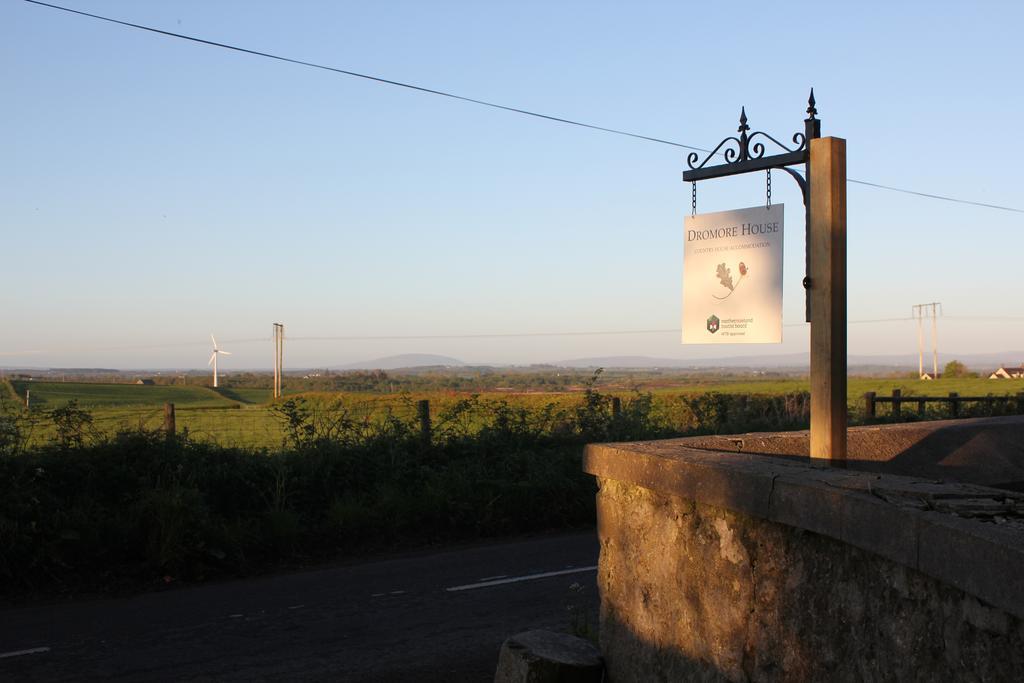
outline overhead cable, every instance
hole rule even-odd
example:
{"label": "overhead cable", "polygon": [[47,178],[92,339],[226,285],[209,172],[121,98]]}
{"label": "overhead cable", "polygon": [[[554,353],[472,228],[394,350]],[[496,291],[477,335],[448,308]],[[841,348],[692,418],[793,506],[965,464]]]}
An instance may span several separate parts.
{"label": "overhead cable", "polygon": [[[335,335],[313,336],[288,336],[288,342],[373,341],[393,341],[524,338],[645,335],[660,334],[680,334],[680,328],[654,328],[648,329],[501,333],[469,333],[390,335]],[[77,351],[96,352],[142,350],[206,346],[207,342],[173,342],[157,344],[82,347],[65,347]],[[989,315],[969,316],[954,315],[941,317],[945,321],[972,321],[1024,322],[1024,316],[1002,315]],[[61,352],[65,346],[14,351],[0,351],[0,357],[12,357]],[[901,317],[847,320],[847,325],[910,322],[918,319],[909,316]],[[251,337],[222,340],[224,344],[240,344],[271,343],[271,337]],[[806,322],[785,323],[782,327],[806,327]]]}
{"label": "overhead cable", "polygon": [[[550,121],[700,152],[709,152],[710,150],[665,139],[597,125],[492,102],[431,88],[275,54],[161,29],[35,0],[23,0],[28,3],[126,27],[200,44],[330,72],[393,86]],[[848,182],[883,190],[956,203],[1019,213],[1024,213],[1024,209],[963,199],[932,193],[928,193],[861,180],[848,179]]]}
{"label": "overhead cable", "polygon": [[34,0],[24,0],[29,3],[71,13],[131,28],[260,57],[327,71],[380,83],[453,99],[487,107],[561,123],[649,141],[701,152],[710,152],[708,150],[663,139],[596,125],[500,104],[422,86],[316,63],[274,54],[151,27]]}

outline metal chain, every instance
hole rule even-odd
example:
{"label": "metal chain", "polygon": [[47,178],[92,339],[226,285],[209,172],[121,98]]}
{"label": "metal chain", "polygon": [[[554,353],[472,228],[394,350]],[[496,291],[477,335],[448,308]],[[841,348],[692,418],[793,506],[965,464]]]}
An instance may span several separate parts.
{"label": "metal chain", "polygon": [[766,208],[770,210],[772,203],[772,188],[771,173],[771,169],[767,169],[766,184],[766,193],[767,201]]}
{"label": "metal chain", "polygon": [[697,205],[697,190],[696,181],[692,181],[691,184],[692,186],[691,215],[694,216],[696,215]]}

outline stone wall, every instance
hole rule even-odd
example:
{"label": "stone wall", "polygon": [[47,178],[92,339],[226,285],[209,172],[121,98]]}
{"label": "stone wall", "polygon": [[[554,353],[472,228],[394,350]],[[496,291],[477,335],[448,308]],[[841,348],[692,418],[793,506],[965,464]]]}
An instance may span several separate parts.
{"label": "stone wall", "polygon": [[[1024,491],[1024,416],[934,421],[857,427],[849,430],[847,465],[848,469],[952,480]],[[690,447],[706,450],[752,453],[806,458],[809,451],[809,435],[807,431],[795,432],[696,437],[685,440]]]}
{"label": "stone wall", "polygon": [[1021,680],[1024,662],[1024,496],[968,484],[945,484],[896,476],[815,468],[802,462],[766,456],[703,451],[689,447],[687,440],[587,447],[586,470],[598,476],[598,530],[600,538],[601,645],[610,681],[728,680],[732,681]]}

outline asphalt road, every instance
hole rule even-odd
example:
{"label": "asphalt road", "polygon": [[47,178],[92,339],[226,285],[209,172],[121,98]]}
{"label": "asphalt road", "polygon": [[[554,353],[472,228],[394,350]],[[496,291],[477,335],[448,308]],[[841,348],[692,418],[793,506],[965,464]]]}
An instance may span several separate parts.
{"label": "asphalt road", "polygon": [[[546,536],[436,552],[404,555],[292,574],[145,594],[134,597],[0,610],[0,681],[72,681],[92,680],[153,681],[211,680],[492,681],[501,643],[509,635],[533,628],[568,631],[570,603],[587,610],[590,625],[595,626],[598,600],[595,582],[598,546],[594,532]],[[583,592],[569,588],[578,582]]]}

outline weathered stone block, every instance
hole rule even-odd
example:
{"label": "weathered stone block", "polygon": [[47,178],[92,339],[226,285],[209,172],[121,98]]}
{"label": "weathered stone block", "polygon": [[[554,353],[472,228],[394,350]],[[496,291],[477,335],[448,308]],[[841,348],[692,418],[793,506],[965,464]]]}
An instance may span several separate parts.
{"label": "weathered stone block", "polygon": [[[876,473],[811,467],[791,458],[695,448],[696,438],[658,442],[587,447],[585,469],[599,478],[598,517],[601,548],[598,582],[602,597],[600,638],[609,681],[942,680],[1019,680],[1024,665],[1024,495],[974,485]],[[770,447],[770,435],[743,439],[743,446]],[[915,449],[924,440],[915,433]],[[707,443],[721,448],[721,438]]]}
{"label": "weathered stone block", "polygon": [[992,522],[984,523],[947,514],[931,512],[921,514],[918,567],[924,572],[992,604],[997,605],[1018,615],[1024,614],[1024,546],[1020,542],[1020,529],[1005,529]]}
{"label": "weathered stone block", "polygon": [[518,634],[507,639],[502,646],[494,683],[600,683],[603,679],[603,661],[599,650],[589,641],[566,634],[542,630],[534,630]]}
{"label": "weathered stone block", "polygon": [[614,683],[655,681],[898,680],[1013,680],[1024,667],[1024,624],[1015,616],[898,563],[825,536],[605,479],[599,494],[599,508],[615,508],[614,536],[602,531],[602,551],[598,579],[602,595],[600,635],[609,681]]}

